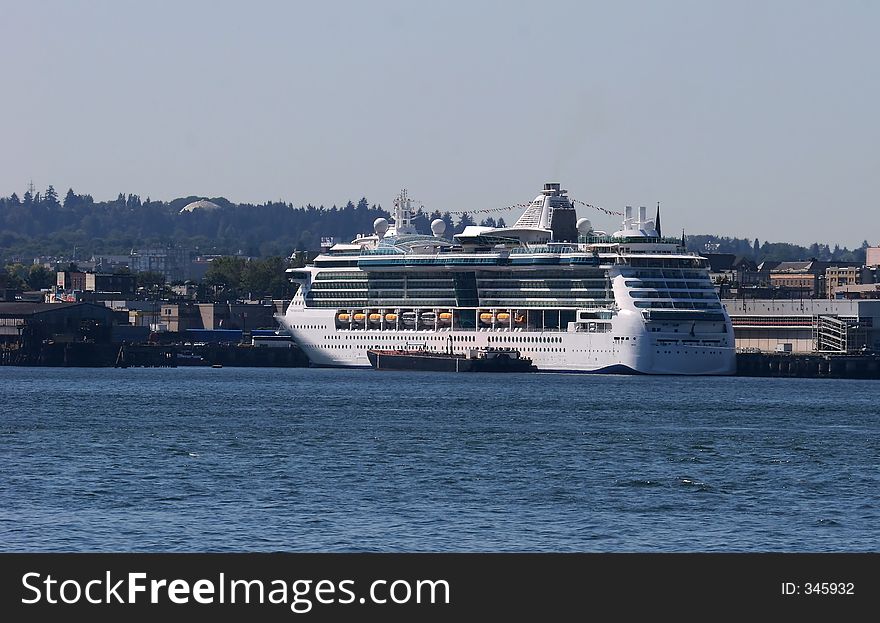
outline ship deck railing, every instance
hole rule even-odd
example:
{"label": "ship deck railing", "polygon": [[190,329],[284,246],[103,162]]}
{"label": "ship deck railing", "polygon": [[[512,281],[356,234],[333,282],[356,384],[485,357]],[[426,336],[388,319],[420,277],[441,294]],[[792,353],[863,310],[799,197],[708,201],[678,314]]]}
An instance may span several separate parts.
{"label": "ship deck railing", "polygon": [[564,328],[548,328],[540,329],[536,327],[516,327],[512,328],[499,326],[495,328],[487,327],[442,327],[436,328],[428,327],[416,329],[411,327],[401,328],[388,327],[383,329],[378,327],[353,327],[355,328],[342,327],[335,330],[340,331],[355,331],[360,332],[367,331],[379,333],[390,332],[400,332],[417,334],[420,333],[448,333],[453,332],[500,333],[520,333],[527,332],[550,333],[569,333],[568,329]]}

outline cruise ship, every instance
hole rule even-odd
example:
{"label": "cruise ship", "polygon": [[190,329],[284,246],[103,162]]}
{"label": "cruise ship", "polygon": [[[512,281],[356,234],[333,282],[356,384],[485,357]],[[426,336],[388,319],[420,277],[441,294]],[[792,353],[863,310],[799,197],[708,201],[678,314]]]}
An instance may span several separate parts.
{"label": "cruise ship", "polygon": [[286,271],[299,287],[285,313],[277,319],[315,366],[370,368],[367,350],[414,348],[440,352],[466,353],[471,349],[514,348],[531,359],[539,371],[597,373],[696,375],[727,375],[735,373],[735,345],[731,322],[709,278],[706,259],[687,251],[679,239],[661,237],[659,218],[649,219],[644,208],[626,207],[621,230],[611,233],[595,230],[587,218],[579,218],[573,202],[559,183],[547,183],[512,227],[469,226],[461,233],[445,238],[445,223],[438,218],[431,223],[432,236],[416,232],[413,203],[404,190],[394,203],[392,221],[376,219],[373,232],[323,249],[310,265]]}

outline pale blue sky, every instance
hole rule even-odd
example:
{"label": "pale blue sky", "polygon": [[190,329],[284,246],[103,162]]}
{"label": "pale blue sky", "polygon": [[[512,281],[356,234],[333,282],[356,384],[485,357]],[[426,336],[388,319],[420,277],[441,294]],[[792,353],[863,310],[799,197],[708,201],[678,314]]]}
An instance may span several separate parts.
{"label": "pale blue sky", "polygon": [[[502,207],[530,200],[546,181],[561,181],[575,198],[611,209],[662,202],[666,233],[682,230],[802,243],[818,241],[849,246],[880,241],[880,1],[593,2],[383,1],[346,2],[44,1],[0,0],[0,64],[3,80],[0,101],[0,194],[22,193],[31,178],[39,190],[52,183],[63,194],[70,186],[104,200],[123,192],[165,200],[188,195],[223,196],[238,202],[286,201],[330,205],[366,197],[387,207],[402,186],[429,209],[454,210]],[[581,208],[597,227],[613,230],[617,219]]]}

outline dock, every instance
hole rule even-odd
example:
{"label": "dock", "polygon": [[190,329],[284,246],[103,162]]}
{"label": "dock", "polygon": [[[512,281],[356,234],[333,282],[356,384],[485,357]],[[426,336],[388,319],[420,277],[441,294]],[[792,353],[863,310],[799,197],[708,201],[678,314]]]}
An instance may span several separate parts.
{"label": "dock", "polygon": [[753,352],[737,352],[737,376],[764,377],[829,378],[880,379],[880,354],[777,353]]}
{"label": "dock", "polygon": [[210,344],[183,347],[176,344],[153,344],[147,343],[127,344],[76,342],[50,342],[32,343],[0,348],[0,365],[62,367],[115,367],[119,368],[142,367],[216,366],[243,367],[308,367],[308,359],[298,347],[284,348],[255,347],[247,344]]}

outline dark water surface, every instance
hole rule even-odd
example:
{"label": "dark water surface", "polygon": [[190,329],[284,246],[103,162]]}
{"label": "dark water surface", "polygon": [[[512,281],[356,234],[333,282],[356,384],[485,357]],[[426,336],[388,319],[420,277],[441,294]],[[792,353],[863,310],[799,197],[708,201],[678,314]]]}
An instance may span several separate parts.
{"label": "dark water surface", "polygon": [[19,368],[0,368],[0,548],[5,551],[491,551],[610,552],[877,551],[880,534],[880,382],[850,380],[411,373],[358,370],[211,368],[143,369]]}

